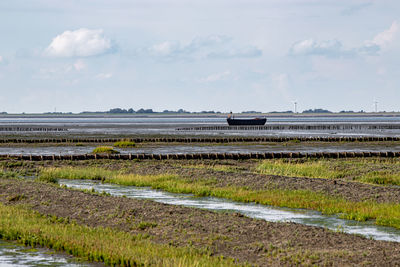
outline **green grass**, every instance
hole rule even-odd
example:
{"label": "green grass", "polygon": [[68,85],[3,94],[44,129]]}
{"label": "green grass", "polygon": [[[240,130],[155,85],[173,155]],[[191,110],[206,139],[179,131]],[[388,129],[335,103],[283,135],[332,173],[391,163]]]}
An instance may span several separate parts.
{"label": "green grass", "polygon": [[116,142],[112,145],[115,147],[122,148],[127,148],[134,147],[136,146],[135,142],[128,140],[122,140],[120,141]]}
{"label": "green grass", "polygon": [[334,178],[332,179],[344,178],[358,181],[366,183],[388,185],[400,185],[400,159],[380,159],[372,158],[370,159],[337,159],[333,160],[327,159],[321,159],[317,160],[313,159],[301,159],[289,160],[285,159],[273,160],[266,160],[257,166],[256,171],[260,173],[272,175],[277,175],[293,177],[324,178]]}
{"label": "green grass", "polygon": [[0,238],[7,240],[16,240],[24,245],[35,247],[36,246],[43,246],[60,251],[64,251],[72,255],[91,261],[97,261],[106,263],[107,265],[134,266],[234,266],[234,260],[210,256],[207,250],[202,251],[194,248],[184,247],[179,248],[167,245],[155,244],[143,235],[135,235],[107,228],[98,227],[94,228],[74,223],[62,218],[44,216],[20,206],[6,206],[0,203]]}
{"label": "green grass", "polygon": [[146,175],[126,174],[119,172],[115,172],[98,168],[76,168],[68,167],[66,168],[50,168],[42,169],[40,175],[50,176],[58,178],[73,179],[100,179],[107,183],[135,186],[148,186],[153,188],[175,193],[190,193],[196,196],[210,196],[229,199],[242,202],[253,202],[268,205],[296,208],[302,208],[316,210],[326,214],[338,214],[343,218],[361,221],[374,220],[376,224],[400,228],[400,204],[390,203],[378,203],[370,201],[353,202],[337,197],[328,196],[324,194],[305,190],[284,190],[280,189],[262,190],[254,190],[243,187],[230,186],[224,187],[217,187],[213,186],[214,181],[212,179],[196,180],[188,180],[176,175]]}
{"label": "green grass", "polygon": [[116,154],[120,152],[117,151],[113,149],[115,148],[108,146],[98,146],[100,147],[96,147],[92,152],[94,154],[106,153],[111,154]]}
{"label": "green grass", "polygon": [[330,170],[326,162],[322,161],[313,161],[300,163],[296,163],[277,161],[264,161],[259,165],[257,169],[260,173],[267,174],[287,176],[307,177],[314,178],[343,178],[346,172]]}

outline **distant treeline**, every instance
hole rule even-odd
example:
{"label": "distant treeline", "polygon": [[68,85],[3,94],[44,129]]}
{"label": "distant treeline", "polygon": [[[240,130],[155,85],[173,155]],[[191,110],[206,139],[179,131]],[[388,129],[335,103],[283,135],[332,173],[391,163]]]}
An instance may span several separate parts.
{"label": "distant treeline", "polygon": [[113,108],[108,111],[102,112],[93,112],[87,111],[81,112],[81,114],[90,113],[100,113],[121,114],[144,114],[163,113],[184,114],[195,114],[199,113],[204,114],[219,114],[222,112],[218,111],[207,111],[193,112],[187,111],[183,109],[180,109],[176,111],[170,110],[164,110],[161,112],[153,111],[153,109],[144,109],[142,108],[135,111],[132,108],[128,109],[117,108]]}
{"label": "distant treeline", "polygon": [[[127,109],[119,108],[113,108],[108,111],[84,111],[77,114],[221,114],[221,111],[215,111],[211,110],[209,111],[203,110],[205,111],[195,112],[187,111],[183,109],[179,109],[175,111],[173,110],[154,111],[153,109],[146,109],[142,108],[135,110],[131,108]],[[344,114],[345,113],[367,113],[363,110],[358,111],[348,110],[343,110],[338,112],[334,112],[324,109],[318,108],[310,109],[300,112],[304,114],[321,113],[340,113]],[[284,111],[272,111],[266,113],[281,114],[294,114],[294,112],[290,110]],[[45,114],[64,115],[62,114],[71,115],[75,113],[70,112],[46,112]],[[247,114],[259,114],[265,112],[257,111],[250,110],[248,111],[243,111],[240,113]],[[0,112],[0,115],[7,115],[7,112]],[[383,113],[386,113],[386,111],[379,111]],[[24,112],[21,114],[25,114]]]}

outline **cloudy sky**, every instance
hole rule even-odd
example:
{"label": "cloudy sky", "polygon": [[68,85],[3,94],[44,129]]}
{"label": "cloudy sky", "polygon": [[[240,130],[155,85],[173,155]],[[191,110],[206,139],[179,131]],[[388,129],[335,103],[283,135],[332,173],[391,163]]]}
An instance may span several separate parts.
{"label": "cloudy sky", "polygon": [[278,111],[293,109],[293,101],[298,101],[298,109],[325,108],[333,111],[348,110],[374,111],[373,100],[378,101],[379,110],[400,111],[400,0],[204,0],[200,1],[186,0],[15,0],[0,2],[0,111],[13,112],[71,112],[106,110],[116,107],[137,109],[148,108],[159,111],[183,109],[192,111],[213,110],[238,112],[243,110]]}

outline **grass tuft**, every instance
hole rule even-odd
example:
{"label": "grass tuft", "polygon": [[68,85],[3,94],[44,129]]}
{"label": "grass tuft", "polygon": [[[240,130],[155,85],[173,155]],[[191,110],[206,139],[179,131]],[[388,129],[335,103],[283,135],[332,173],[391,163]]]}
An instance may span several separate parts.
{"label": "grass tuft", "polygon": [[127,148],[134,147],[136,146],[135,142],[132,141],[128,139],[129,140],[122,140],[114,143],[113,145],[114,147],[123,148]]}
{"label": "grass tuft", "polygon": [[119,152],[115,150],[114,149],[113,147],[105,146],[98,146],[100,147],[96,147],[92,152],[94,154],[99,154],[103,153],[110,154],[118,154]]}

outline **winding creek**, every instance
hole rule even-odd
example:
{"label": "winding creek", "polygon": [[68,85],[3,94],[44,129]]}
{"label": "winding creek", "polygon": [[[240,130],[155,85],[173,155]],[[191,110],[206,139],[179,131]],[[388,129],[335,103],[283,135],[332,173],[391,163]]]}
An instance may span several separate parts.
{"label": "winding creek", "polygon": [[244,203],[236,202],[224,199],[208,197],[194,197],[188,194],[175,194],[148,188],[142,188],[131,186],[123,186],[111,184],[103,184],[97,181],[85,180],[70,180],[60,179],[59,183],[68,187],[79,189],[93,189],[98,192],[106,192],[112,195],[119,196],[124,196],[139,199],[146,199],[173,205],[179,205],[215,211],[222,211],[237,212],[252,218],[262,219],[273,222],[293,222],[307,225],[327,228],[336,231],[340,231],[352,234],[358,234],[372,239],[389,241],[400,242],[400,229],[375,225],[371,222],[360,222],[349,220],[341,219],[335,216],[331,216],[323,215],[319,212],[301,209],[296,209],[282,208],[256,204],[252,203]]}

